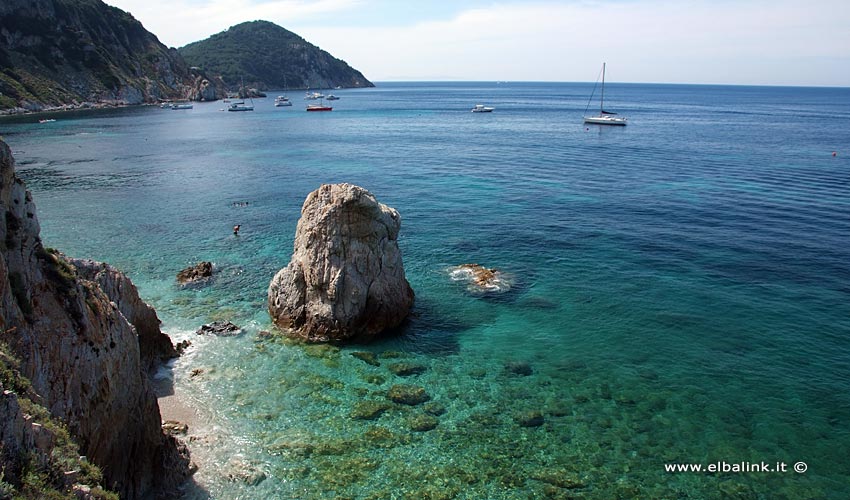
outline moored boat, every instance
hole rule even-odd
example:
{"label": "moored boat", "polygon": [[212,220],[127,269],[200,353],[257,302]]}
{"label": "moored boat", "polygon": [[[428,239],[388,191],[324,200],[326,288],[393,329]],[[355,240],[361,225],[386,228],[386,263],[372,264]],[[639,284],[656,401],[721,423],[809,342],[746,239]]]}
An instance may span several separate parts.
{"label": "moored boat", "polygon": [[247,105],[242,101],[241,101],[231,103],[227,108],[227,111],[231,111],[235,112],[240,111],[254,111],[254,105]]}
{"label": "moored boat", "polygon": [[[227,107],[227,111],[233,112],[246,111],[254,111],[253,97],[249,99],[251,99],[251,104],[247,105],[244,101],[237,101],[233,102]],[[242,78],[241,81],[239,96],[244,94],[250,96],[250,93],[245,90],[244,78]]]}
{"label": "moored boat", "polygon": [[[593,124],[606,125],[625,126],[628,120],[624,117],[616,116],[618,114],[604,110],[604,93],[605,79],[606,63],[603,63],[602,74],[602,80],[600,102],[600,110],[599,115],[593,116],[584,116],[584,123]],[[593,92],[589,101],[588,102],[588,108],[593,97]]]}
{"label": "moored boat", "polygon": [[327,106],[323,104],[310,104],[306,106],[306,111],[332,111],[333,108],[331,106]]}
{"label": "moored boat", "polygon": [[473,107],[471,111],[475,113],[480,113],[493,112],[495,108],[494,107],[490,107],[479,104],[478,104]]}

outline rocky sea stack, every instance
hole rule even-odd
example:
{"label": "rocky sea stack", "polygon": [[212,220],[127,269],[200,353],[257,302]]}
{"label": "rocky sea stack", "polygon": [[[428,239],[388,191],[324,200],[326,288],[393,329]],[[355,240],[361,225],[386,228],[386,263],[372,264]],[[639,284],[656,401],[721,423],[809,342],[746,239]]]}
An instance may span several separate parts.
{"label": "rocky sea stack", "polygon": [[[122,499],[148,498],[170,494],[190,474],[187,452],[174,438],[163,434],[158,404],[146,372],[157,360],[175,355],[170,340],[159,329],[159,321],[152,309],[141,301],[131,281],[112,267],[90,261],[70,260],[56,250],[43,247],[34,203],[23,182],[15,175],[14,163],[7,145],[0,140],[0,207],[5,215],[0,220],[0,352],[0,375],[16,372],[25,382],[16,382],[17,377],[0,376],[0,423],[0,455],[4,487],[21,488],[28,480],[32,488],[32,474],[44,473],[37,482],[42,489],[27,498],[58,498],[49,491],[82,491],[89,486],[75,483],[80,473],[75,463],[80,454],[101,468],[103,486],[119,493]],[[62,425],[45,432],[48,420],[57,419]],[[35,401],[46,409],[42,413],[32,410]],[[75,444],[57,445],[72,438]]]}
{"label": "rocky sea stack", "polygon": [[269,313],[276,324],[309,341],[321,342],[372,336],[401,324],[406,317],[414,301],[414,293],[405,277],[400,250],[397,241],[400,225],[400,215],[396,210],[380,203],[366,189],[350,184],[325,184],[308,195],[303,205],[295,236],[294,251],[289,265],[277,273],[271,282],[268,293]]}

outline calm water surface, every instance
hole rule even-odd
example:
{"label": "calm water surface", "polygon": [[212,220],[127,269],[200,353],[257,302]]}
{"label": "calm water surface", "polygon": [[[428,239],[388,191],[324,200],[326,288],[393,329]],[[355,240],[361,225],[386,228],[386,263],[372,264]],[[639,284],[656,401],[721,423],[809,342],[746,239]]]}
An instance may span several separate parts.
{"label": "calm water surface", "polygon": [[[44,243],[71,255],[106,260],[129,274],[175,340],[191,339],[194,345],[173,367],[174,390],[202,415],[190,430],[192,452],[201,466],[195,498],[554,498],[845,499],[850,497],[850,115],[850,89],[632,85],[609,85],[607,106],[630,117],[626,128],[601,128],[580,123],[592,87],[586,84],[385,84],[374,89],[338,91],[333,113],[305,113],[297,92],[293,108],[273,108],[272,99],[255,100],[255,113],[221,113],[222,103],[200,103],[187,112],[144,108],[55,115],[55,123],[38,124],[33,117],[0,120],[0,128],[38,205]],[[400,243],[409,280],[418,295],[412,319],[399,335],[364,346],[314,347],[257,335],[270,327],[264,299],[270,278],[289,261],[299,209],[307,193],[327,182],[349,182],[364,186],[403,215]],[[479,296],[449,278],[447,267],[468,262],[501,269],[516,281],[509,293]],[[670,473],[664,464],[742,462],[787,463],[787,472]],[[218,274],[207,288],[179,289],[174,282],[177,271],[201,260],[214,261]],[[422,386],[432,398],[429,407],[387,405],[386,392],[398,383]],[[246,327],[238,338],[201,338],[192,333],[203,323],[224,318]],[[388,369],[397,362],[421,365],[425,372],[402,378]],[[355,351],[373,351],[381,366],[372,366],[351,355]],[[479,103],[497,107],[492,115],[468,112]],[[432,431],[412,430],[427,419],[437,419]],[[534,428],[520,423],[536,415],[544,422]],[[805,474],[792,471],[796,462],[806,462]],[[379,407],[372,420],[356,418]]]}

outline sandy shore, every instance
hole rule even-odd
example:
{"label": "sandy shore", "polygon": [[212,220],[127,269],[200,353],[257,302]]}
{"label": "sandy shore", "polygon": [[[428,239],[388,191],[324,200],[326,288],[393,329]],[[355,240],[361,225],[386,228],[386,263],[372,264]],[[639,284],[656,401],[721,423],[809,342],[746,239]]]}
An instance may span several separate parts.
{"label": "sandy shore", "polygon": [[182,394],[179,390],[175,388],[173,380],[173,368],[168,366],[163,366],[152,380],[153,388],[158,401],[162,421],[177,421],[188,425],[190,434],[194,431],[198,431],[198,424],[203,421],[200,414],[198,407],[190,403],[191,399]]}

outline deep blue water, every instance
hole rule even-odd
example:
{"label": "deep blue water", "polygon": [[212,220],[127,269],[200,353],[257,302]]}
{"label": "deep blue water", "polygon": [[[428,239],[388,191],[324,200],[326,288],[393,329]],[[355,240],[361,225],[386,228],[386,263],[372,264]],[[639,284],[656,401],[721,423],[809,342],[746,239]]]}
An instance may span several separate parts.
{"label": "deep blue water", "polygon": [[[291,93],[293,108],[273,108],[272,99],[256,100],[254,113],[224,113],[222,103],[202,103],[187,111],[140,108],[56,114],[54,123],[39,124],[33,116],[0,120],[0,133],[10,145],[38,207],[44,243],[68,254],[107,261],[127,272],[158,311],[165,331],[194,345],[173,367],[174,390],[203,416],[191,431],[200,484],[213,498],[689,498],[850,498],[850,110],[850,89],[607,84],[606,107],[630,117],[627,128],[582,125],[592,85],[543,83],[385,83],[374,89],[340,90],[332,113],[304,113],[300,93]],[[367,188],[403,215],[400,243],[409,280],[417,295],[413,318],[399,335],[367,345],[323,350],[255,336],[269,325],[264,296],[271,276],[289,261],[299,209],[307,193],[327,182],[351,182]],[[373,421],[351,418],[362,401],[384,402],[387,389],[398,382],[420,385],[446,410],[432,431],[414,432],[409,425],[424,414],[421,407],[391,407]],[[479,296],[450,279],[447,268],[467,261],[498,268],[516,280],[509,293]],[[787,462],[788,473],[668,473],[663,464],[720,462]],[[174,278],[177,271],[200,260],[213,260],[218,274],[208,288],[179,289]],[[247,328],[240,338],[198,338],[191,332],[213,319],[229,319]],[[253,487],[227,477],[235,461],[263,472],[265,479]],[[404,378],[386,369],[400,360],[423,365],[426,373]],[[537,410],[545,420],[541,427],[521,427],[517,416]],[[377,368],[349,355],[360,349],[380,355]],[[526,362],[533,373],[523,377],[505,367]],[[497,107],[492,115],[468,112],[479,103]],[[791,471],[796,461],[808,464],[804,474]]]}

